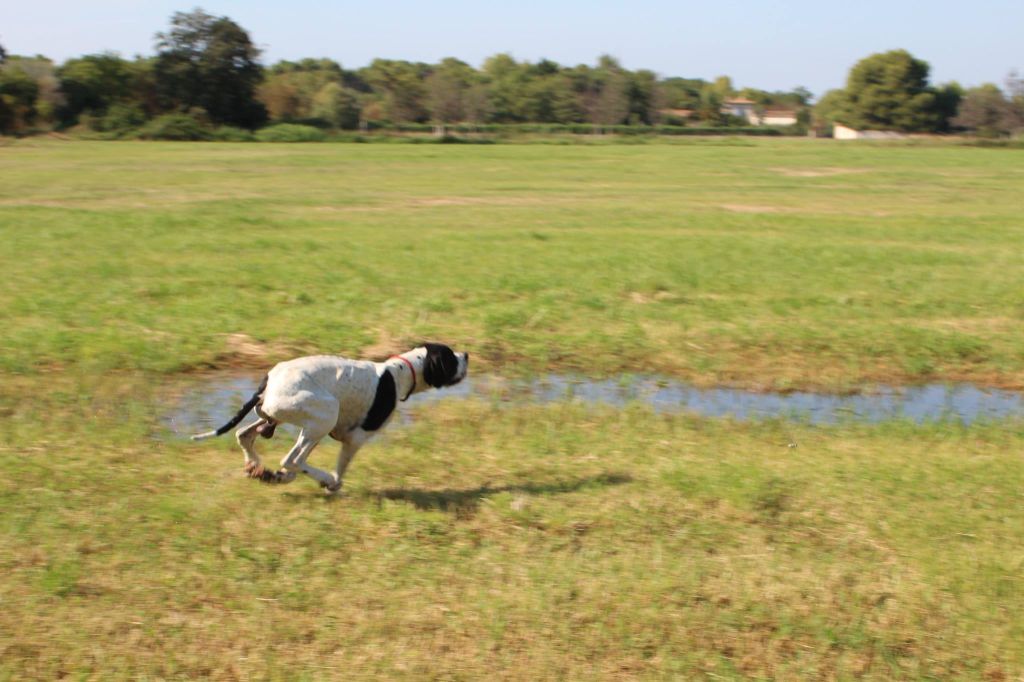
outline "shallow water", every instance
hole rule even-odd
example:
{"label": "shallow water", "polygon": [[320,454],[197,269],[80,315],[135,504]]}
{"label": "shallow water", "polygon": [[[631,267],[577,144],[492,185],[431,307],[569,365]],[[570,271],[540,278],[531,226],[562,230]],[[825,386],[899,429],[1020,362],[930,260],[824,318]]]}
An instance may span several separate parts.
{"label": "shallow water", "polygon": [[[679,381],[641,375],[620,380],[591,380],[580,377],[552,374],[533,380],[508,380],[486,376],[467,379],[455,387],[420,394],[410,399],[409,405],[425,404],[438,399],[476,397],[514,404],[568,401],[616,406],[640,403],[664,413],[687,413],[701,416],[742,420],[789,419],[816,424],[833,424],[843,422],[879,422],[902,418],[916,422],[956,422],[967,424],[1024,417],[1024,393],[982,388],[969,384],[930,384],[903,388],[881,387],[857,395],[839,395],[811,392],[769,393],[727,388],[701,389]],[[222,425],[252,395],[262,375],[258,373],[220,373],[198,379],[187,387],[169,409],[164,421],[171,431],[182,437]]]}

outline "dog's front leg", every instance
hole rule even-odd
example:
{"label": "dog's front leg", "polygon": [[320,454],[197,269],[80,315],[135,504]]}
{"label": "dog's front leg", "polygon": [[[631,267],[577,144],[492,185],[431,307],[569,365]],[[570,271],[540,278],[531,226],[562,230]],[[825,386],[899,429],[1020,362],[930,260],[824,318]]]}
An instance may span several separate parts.
{"label": "dog's front leg", "polygon": [[281,462],[282,468],[274,474],[276,478],[274,482],[285,483],[291,482],[300,471],[314,479],[323,487],[332,492],[337,491],[336,479],[330,473],[309,465],[306,461],[314,448],[322,437],[313,440],[305,430],[300,435],[299,441],[293,449]]}
{"label": "dog's front leg", "polygon": [[326,471],[311,466],[304,463],[301,467],[301,471],[317,481],[321,487],[326,489],[330,494],[338,491],[340,487],[332,474]]}
{"label": "dog's front leg", "polygon": [[337,461],[334,478],[335,482],[335,488],[328,488],[332,493],[341,489],[345,473],[352,460],[364,443],[370,439],[372,435],[361,429],[357,429],[347,434],[342,444]]}

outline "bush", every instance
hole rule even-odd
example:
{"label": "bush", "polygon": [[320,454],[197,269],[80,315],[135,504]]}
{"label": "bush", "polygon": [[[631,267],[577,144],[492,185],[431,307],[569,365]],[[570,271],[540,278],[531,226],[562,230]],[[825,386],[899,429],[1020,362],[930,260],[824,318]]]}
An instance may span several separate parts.
{"label": "bush", "polygon": [[143,139],[156,140],[170,140],[193,141],[212,139],[212,132],[189,114],[174,113],[160,116],[154,119],[141,128],[138,136]]}
{"label": "bush", "polygon": [[327,137],[324,131],[311,126],[285,123],[266,127],[256,132],[255,139],[262,142],[317,142],[324,141]]}
{"label": "bush", "polygon": [[104,132],[124,132],[142,126],[146,121],[146,116],[140,106],[122,103],[115,103],[109,107],[106,113],[99,119],[94,121],[93,129]]}
{"label": "bush", "polygon": [[274,125],[285,124],[283,123],[308,126],[323,129],[329,129],[332,127],[330,122],[325,119],[311,116],[307,117],[290,117],[277,121]]}
{"label": "bush", "polygon": [[256,140],[256,136],[251,131],[241,128],[233,126],[222,126],[212,130],[211,139],[215,141],[234,142],[247,142]]}

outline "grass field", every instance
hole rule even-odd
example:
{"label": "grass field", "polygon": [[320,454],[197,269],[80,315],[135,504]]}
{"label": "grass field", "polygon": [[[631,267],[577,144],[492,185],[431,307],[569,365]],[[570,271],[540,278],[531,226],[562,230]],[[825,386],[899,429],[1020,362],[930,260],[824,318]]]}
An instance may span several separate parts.
{"label": "grass field", "polygon": [[5,147],[0,154],[0,213],[5,249],[0,305],[9,314],[0,334],[4,369],[80,368],[170,371],[229,364],[261,343],[272,358],[307,349],[357,354],[403,347],[412,339],[447,336],[473,346],[490,371],[580,370],[589,373],[658,371],[704,383],[841,389],[868,383],[962,379],[1024,387],[1024,295],[1020,275],[1024,268],[1024,166],[1017,151],[941,146],[912,147],[842,146],[816,140],[686,140],[661,145],[333,145],[26,143]]}
{"label": "grass field", "polygon": [[[0,148],[0,584],[0,679],[328,679],[914,679],[1024,680],[1024,423],[812,426],[780,421],[752,424],[567,404],[508,405],[481,399],[410,407],[417,419],[364,449],[352,466],[343,497],[326,498],[307,480],[269,489],[241,477],[241,456],[229,438],[199,445],[176,440],[161,424],[169,399],[194,370],[266,364],[305,351],[383,355],[426,337],[472,352],[473,371],[509,375],[552,370],[598,376],[654,371],[708,385],[849,390],[867,384],[967,380],[1004,388],[1024,386],[1024,222],[1024,167],[1020,151],[939,145],[841,145],[809,140],[687,140],[641,145],[301,145],[17,142]],[[265,454],[287,450],[281,437],[259,445]],[[335,454],[327,443],[312,458],[324,464]]]}

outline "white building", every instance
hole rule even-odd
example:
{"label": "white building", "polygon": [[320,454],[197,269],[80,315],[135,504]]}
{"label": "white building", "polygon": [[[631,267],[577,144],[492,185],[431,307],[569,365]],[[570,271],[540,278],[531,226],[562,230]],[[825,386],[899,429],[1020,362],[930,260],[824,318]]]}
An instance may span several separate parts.
{"label": "white building", "polygon": [[762,114],[758,112],[754,101],[744,98],[725,99],[721,108],[722,113],[742,118],[751,126],[782,126],[795,125],[797,121],[797,112],[793,110],[779,107],[764,110]]}
{"label": "white building", "polygon": [[793,110],[777,108],[775,109],[766,109],[761,116],[761,125],[772,126],[787,126],[797,124],[797,112]]}
{"label": "white building", "polygon": [[725,99],[720,110],[723,113],[745,119],[751,125],[759,125],[759,120],[757,114],[754,109],[756,103],[751,100],[744,98]]}
{"label": "white building", "polygon": [[907,135],[893,131],[858,130],[836,123],[833,127],[833,138],[839,140],[860,140],[864,139],[871,140],[905,139]]}

